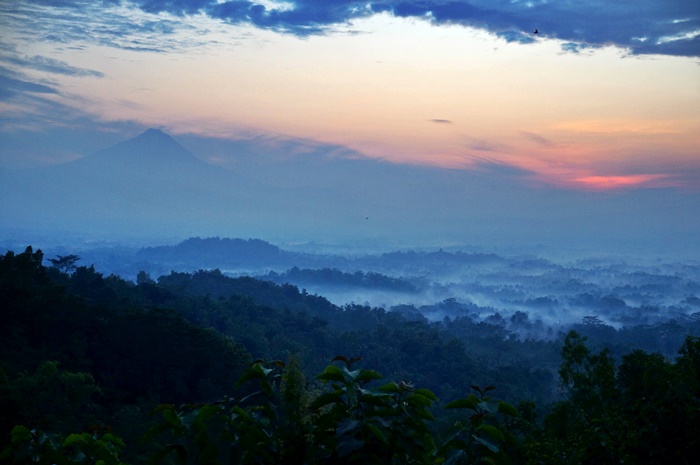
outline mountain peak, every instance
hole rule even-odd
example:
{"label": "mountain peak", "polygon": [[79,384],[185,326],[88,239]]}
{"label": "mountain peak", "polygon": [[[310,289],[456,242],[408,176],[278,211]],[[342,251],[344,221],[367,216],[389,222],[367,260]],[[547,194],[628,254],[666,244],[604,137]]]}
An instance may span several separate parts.
{"label": "mountain peak", "polygon": [[147,144],[150,146],[168,146],[181,148],[180,146],[170,135],[159,129],[153,128],[149,128],[144,132],[137,136],[123,143],[138,145]]}
{"label": "mountain peak", "polygon": [[152,139],[172,139],[172,137],[166,133],[159,129],[153,128],[149,128],[144,132],[140,135],[135,138],[136,139],[142,138],[147,139],[145,138]]}
{"label": "mountain peak", "polygon": [[101,151],[89,156],[85,160],[92,163],[109,164],[115,166],[130,167],[134,169],[143,169],[152,171],[176,165],[182,166],[207,165],[184,148],[168,134],[158,129],[150,128],[138,136]]}

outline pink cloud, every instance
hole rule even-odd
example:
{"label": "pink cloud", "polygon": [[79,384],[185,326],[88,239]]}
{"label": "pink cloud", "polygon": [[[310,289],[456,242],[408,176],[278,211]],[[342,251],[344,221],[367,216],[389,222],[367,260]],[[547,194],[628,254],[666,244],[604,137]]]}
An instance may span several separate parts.
{"label": "pink cloud", "polygon": [[592,175],[574,178],[570,181],[576,186],[594,190],[608,190],[638,187],[668,187],[678,185],[668,178],[672,176],[664,174],[640,174],[638,175],[617,175],[613,176],[597,175]]}

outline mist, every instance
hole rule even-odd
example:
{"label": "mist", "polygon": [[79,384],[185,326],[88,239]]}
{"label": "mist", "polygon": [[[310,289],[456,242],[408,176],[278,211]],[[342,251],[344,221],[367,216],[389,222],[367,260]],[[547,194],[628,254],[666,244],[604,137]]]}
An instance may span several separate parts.
{"label": "mist", "polygon": [[700,248],[697,219],[700,215],[699,194],[659,188],[598,192],[571,190],[535,184],[530,172],[482,160],[469,169],[451,169],[370,159],[341,146],[296,139],[255,138],[232,140],[186,136],[173,137],[153,128],[136,137],[70,162],[33,168],[0,170],[0,234],[7,239],[62,233],[94,240],[125,242],[133,241],[171,243],[193,236],[256,237],[276,243],[372,252],[423,247],[544,250],[553,254],[621,253],[641,257],[660,255],[697,255]]}

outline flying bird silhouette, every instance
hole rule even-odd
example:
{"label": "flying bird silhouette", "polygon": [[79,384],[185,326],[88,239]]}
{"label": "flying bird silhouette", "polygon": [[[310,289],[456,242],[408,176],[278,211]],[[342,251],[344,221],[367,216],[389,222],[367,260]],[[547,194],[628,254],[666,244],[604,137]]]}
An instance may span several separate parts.
{"label": "flying bird silhouette", "polygon": [[533,32],[534,34],[538,34],[538,29],[536,28]]}

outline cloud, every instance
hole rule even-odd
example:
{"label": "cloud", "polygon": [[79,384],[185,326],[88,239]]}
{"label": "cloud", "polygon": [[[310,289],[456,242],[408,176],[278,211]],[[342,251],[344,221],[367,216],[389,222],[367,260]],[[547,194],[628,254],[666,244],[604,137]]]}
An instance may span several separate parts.
{"label": "cloud", "polygon": [[[68,11],[107,9],[135,5],[144,13],[160,14],[152,23],[116,21],[96,38],[103,41],[109,36],[116,41],[110,45],[157,50],[168,45],[157,46],[152,42],[146,45],[133,41],[128,45],[118,38],[120,33],[169,35],[177,20],[160,16],[165,12],[179,19],[204,15],[233,25],[245,24],[302,37],[330,32],[335,27],[351,24],[355,20],[386,12],[398,17],[421,19],[437,25],[462,25],[486,30],[509,42],[531,43],[536,40],[532,33],[536,27],[539,31],[538,40],[550,38],[564,41],[564,51],[576,53],[586,49],[612,45],[628,50],[632,54],[658,54],[700,57],[700,11],[695,0],[642,0],[635,2],[611,2],[599,0],[583,0],[576,2],[554,2],[543,0],[383,0],[373,1],[341,0],[117,0],[98,2],[88,2],[79,0],[41,1],[34,0],[34,4],[49,5]],[[68,34],[86,36],[80,31],[91,28],[88,23],[65,30],[57,34],[58,39]]]}
{"label": "cloud", "polygon": [[506,42],[510,43],[514,43],[529,44],[535,42],[535,38],[530,34],[526,34],[521,31],[501,31],[496,33],[497,36],[503,38]]}
{"label": "cloud", "polygon": [[[184,47],[195,47],[208,44],[210,40],[202,37],[206,30],[191,17],[186,18],[174,7],[174,3],[194,3],[190,2],[170,2],[171,14],[155,15],[149,13],[142,2],[136,5],[132,2],[119,0],[88,1],[84,0],[27,0],[23,2],[0,2],[0,30],[4,31],[5,41],[14,33],[14,43],[42,41],[63,44],[83,44],[93,44],[133,51],[156,52],[180,51]],[[47,71],[83,76],[99,77],[96,71],[61,66],[61,61],[40,57],[15,58],[28,60],[33,67],[42,67]],[[201,34],[178,34],[178,32],[196,30]]]}
{"label": "cloud", "polygon": [[105,75],[101,72],[88,69],[73,67],[62,61],[47,57],[41,56],[26,57],[10,56],[0,56],[0,60],[8,64],[20,66],[24,68],[32,69],[57,74],[80,77],[96,77],[100,78]]}
{"label": "cloud", "polygon": [[541,146],[547,147],[551,147],[555,145],[554,142],[544,137],[534,133],[525,131],[520,132],[526,137],[537,144]]}
{"label": "cloud", "polygon": [[573,183],[578,185],[585,189],[600,190],[606,190],[630,188],[641,187],[662,187],[677,186],[678,182],[674,181],[668,174],[641,174],[639,175],[621,175],[615,176],[593,175],[572,179]]}
{"label": "cloud", "polygon": [[561,49],[566,52],[577,54],[584,52],[593,51],[602,47],[599,45],[593,45],[582,43],[570,42],[566,42],[561,45]]}
{"label": "cloud", "polygon": [[47,85],[31,82],[21,79],[19,79],[7,70],[0,68],[0,101],[5,101],[24,93],[45,94],[58,94],[57,90]]}

